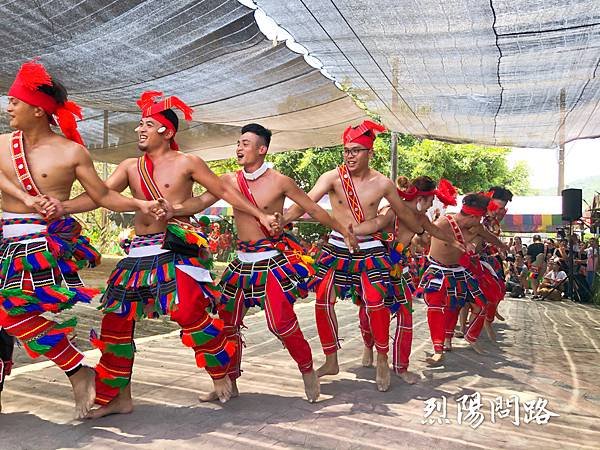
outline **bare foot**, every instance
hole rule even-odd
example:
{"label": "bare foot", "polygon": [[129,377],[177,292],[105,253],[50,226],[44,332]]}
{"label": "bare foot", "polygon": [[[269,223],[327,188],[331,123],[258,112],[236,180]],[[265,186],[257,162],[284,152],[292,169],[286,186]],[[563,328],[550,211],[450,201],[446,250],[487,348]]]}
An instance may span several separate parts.
{"label": "bare foot", "polygon": [[[216,384],[214,390],[206,394],[200,394],[198,397],[199,401],[204,402],[210,402],[220,400],[216,390]],[[231,380],[231,393],[229,398],[235,398],[239,396],[239,392],[237,386],[236,380]]]}
{"label": "bare foot", "polygon": [[389,367],[387,354],[377,353],[376,382],[378,391],[383,392],[387,391],[390,387],[391,379],[390,371]]}
{"label": "bare foot", "polygon": [[451,352],[452,350],[452,339],[450,338],[446,338],[444,342],[443,349],[444,352]]}
{"label": "bare foot", "polygon": [[363,350],[362,362],[362,366],[365,367],[373,367],[374,356],[373,355],[373,348],[370,348],[365,346]]}
{"label": "bare foot", "polygon": [[75,402],[75,419],[84,419],[94,404],[96,394],[95,389],[95,371],[89,367],[83,366],[74,374],[68,378],[72,385]]}
{"label": "bare foot", "polygon": [[488,352],[482,348],[481,348],[477,342],[469,342],[470,347],[476,352],[479,354],[484,355],[486,355]]}
{"label": "bare foot", "polygon": [[119,394],[119,395],[106,405],[90,411],[85,418],[88,419],[98,419],[98,418],[113,414],[130,414],[133,410],[133,404],[131,394],[131,386],[129,383]]}
{"label": "bare foot", "polygon": [[440,364],[443,360],[444,358],[444,354],[442,353],[437,353],[437,352],[432,355],[426,358],[426,362],[430,365],[436,365]]}
{"label": "bare foot", "polygon": [[408,384],[412,385],[417,383],[421,378],[420,375],[417,374],[413,372],[407,371],[405,371],[398,374],[397,374],[402,380]]}
{"label": "bare foot", "polygon": [[498,320],[503,321],[505,321],[505,318],[497,311],[496,310],[495,316]]}
{"label": "bare foot", "polygon": [[319,378],[326,375],[335,375],[339,373],[339,368],[337,356],[337,352],[330,354],[326,355],[326,359],[324,364],[319,368],[317,369],[316,373]]}
{"label": "bare foot", "polygon": [[490,340],[495,343],[497,340],[497,338],[491,322],[489,322],[486,320],[484,324],[484,327]]}
{"label": "bare foot", "polygon": [[301,374],[303,379],[307,400],[311,403],[315,403],[318,399],[320,395],[320,386],[316,371],[312,370],[309,372]]}

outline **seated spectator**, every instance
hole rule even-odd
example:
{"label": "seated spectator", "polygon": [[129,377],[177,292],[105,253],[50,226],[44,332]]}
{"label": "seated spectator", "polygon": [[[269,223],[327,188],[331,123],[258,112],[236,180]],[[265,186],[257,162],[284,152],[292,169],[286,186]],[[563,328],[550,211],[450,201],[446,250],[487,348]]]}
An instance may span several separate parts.
{"label": "seated spectator", "polygon": [[592,289],[596,272],[598,271],[599,255],[599,247],[596,238],[591,238],[585,251],[586,257],[586,279],[590,289]]}
{"label": "seated spectator", "polygon": [[523,246],[521,238],[519,236],[515,236],[512,244],[509,248],[509,253],[510,253],[516,256],[519,253],[522,257],[524,255],[523,252]]}
{"label": "seated spectator", "polygon": [[565,272],[560,269],[560,263],[558,259],[554,258],[550,264],[550,268],[544,276],[543,280],[538,289],[538,293],[541,298],[546,298],[552,300],[561,300],[561,294],[567,275]]}

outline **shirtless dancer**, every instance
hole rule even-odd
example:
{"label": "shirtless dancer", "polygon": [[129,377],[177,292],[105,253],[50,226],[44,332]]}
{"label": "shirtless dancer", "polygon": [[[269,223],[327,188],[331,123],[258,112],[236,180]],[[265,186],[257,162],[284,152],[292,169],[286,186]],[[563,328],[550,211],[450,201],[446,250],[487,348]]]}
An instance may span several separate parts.
{"label": "shirtless dancer", "polygon": [[[476,242],[477,247],[483,261],[487,263],[492,268],[499,286],[500,290],[499,296],[488,303],[486,310],[486,319],[484,323],[484,327],[490,339],[495,342],[496,336],[492,324],[496,316],[500,320],[505,320],[498,312],[498,307],[499,303],[504,297],[506,293],[505,276],[503,268],[503,256],[499,249],[488,243]],[[493,234],[500,237],[502,233],[500,225],[507,211],[507,206],[508,202],[512,201],[513,195],[511,191],[503,187],[496,186],[489,189],[487,195],[491,198],[491,202],[495,204],[497,208],[490,208],[487,215],[483,218],[482,222],[485,228]]]}
{"label": "shirtless dancer", "polygon": [[[45,198],[40,195],[33,197],[7,179],[3,173],[0,173],[0,190],[4,195],[11,196],[19,200],[28,208],[32,211],[36,211],[45,217],[48,213],[44,207],[46,205],[50,206]],[[14,338],[3,330],[0,325],[0,412],[2,411],[1,396],[4,386],[6,377],[11,373],[13,363],[12,358],[14,347]],[[1,228],[0,226],[0,239],[1,237]]]}
{"label": "shirtless dancer", "polygon": [[[381,238],[369,236],[359,236],[360,253],[351,254],[339,233],[332,232],[329,241],[321,251],[317,263],[319,267],[316,280],[316,321],[322,347],[326,357],[325,363],[317,371],[317,376],[334,375],[339,372],[337,352],[340,347],[337,321],[334,309],[336,297],[345,298],[354,295],[360,305],[359,315],[361,332],[367,348],[374,345],[378,353],[377,360],[376,382],[378,391],[387,391],[391,382],[388,361],[390,313],[384,302],[390,288],[389,272],[392,266]],[[423,233],[424,229],[413,213],[398,196],[394,182],[368,166],[373,154],[373,144],[377,133],[386,130],[382,125],[367,120],[357,127],[348,127],[343,135],[344,151],[344,163],[336,169],[327,172],[320,177],[309,194],[313,201],[318,201],[328,192],[334,216],[342,223],[355,225],[376,217],[380,202],[384,198],[388,200],[392,209],[413,233]],[[284,217],[284,224],[296,219],[304,213],[300,207],[295,205],[287,211]]]}
{"label": "shirtless dancer", "polygon": [[[96,401],[101,407],[92,411],[88,418],[96,418],[115,413],[130,413],[133,408],[130,382],[133,366],[133,338],[135,322],[145,316],[152,317],[167,315],[182,327],[182,343],[194,350],[197,366],[206,369],[213,381],[216,396],[223,402],[228,401],[232,393],[232,386],[226,375],[230,359],[235,353],[235,343],[227,343],[222,320],[210,317],[206,308],[216,310],[219,296],[210,274],[207,238],[189,227],[189,215],[180,214],[167,225],[167,220],[157,222],[147,215],[137,213],[135,219],[135,237],[131,244],[128,257],[120,261],[108,280],[108,287],[101,301],[104,312],[101,337],[92,341],[102,350],[102,357],[97,367]],[[122,191],[129,187],[134,197],[142,199],[163,198],[172,204],[180,204],[192,196],[193,183],[198,182],[218,198],[223,198],[248,216],[249,220],[257,220],[268,229],[277,221],[248,202],[237,190],[213,173],[199,156],[179,152],[175,138],[180,120],[172,108],[183,110],[186,120],[191,120],[191,109],[176,97],[161,97],[163,93],[152,91],[143,94],[138,102],[142,113],[138,128],[138,147],[144,154],[139,158],[131,158],[122,162],[106,182],[111,189]],[[64,205],[68,212],[79,212],[96,208],[95,202],[84,195]],[[174,248],[162,243],[176,236],[183,237]],[[194,242],[199,249],[188,248],[186,242]]]}
{"label": "shirtless dancer", "polygon": [[[354,230],[357,235],[369,235],[381,230],[394,234],[395,239],[388,247],[393,265],[391,273],[391,280],[394,287],[393,296],[389,299],[391,312],[396,314],[396,330],[393,342],[393,371],[408,384],[415,384],[420,377],[415,373],[408,371],[409,360],[412,343],[412,310],[414,286],[409,266],[412,256],[409,249],[415,233],[401,225],[394,212],[389,206],[384,206],[376,218],[357,225]],[[405,177],[398,177],[398,193],[405,200],[405,204],[410,208],[425,231],[433,230],[435,234],[440,235],[426,214],[431,207],[435,196],[446,205],[456,205],[456,189],[446,180],[440,180],[438,187],[431,178],[426,176],[420,176],[411,182]],[[372,362],[372,348],[366,347],[362,363]],[[448,233],[448,240],[454,240],[452,233]]]}
{"label": "shirtless dancer", "polygon": [[[48,222],[20,195],[13,195],[2,188],[2,211],[3,238],[0,253],[3,270],[0,281],[0,324],[8,334],[18,339],[31,357],[42,355],[51,360],[64,371],[73,387],[77,418],[85,416],[93,404],[95,394],[93,369],[82,366],[83,354],[76,349],[67,336],[76,324],[74,320],[58,323],[47,319],[42,314],[47,311],[56,313],[69,308],[79,301],[89,302],[98,290],[85,288],[77,273],[78,269],[86,264],[92,265],[99,264],[100,256],[80,234],[81,226],[71,217]],[[23,190],[33,197],[43,194],[62,201],[68,199],[73,183],[77,178],[96,203],[116,211],[143,211],[148,214],[158,203],[126,198],[108,189],[96,173],[90,155],[83,145],[74,117],[80,116],[80,108],[68,100],[65,88],[48,74],[43,66],[35,61],[23,65],[8,93],[9,103],[7,110],[14,133],[0,136],[0,169],[13,183],[21,185]],[[49,125],[58,123],[65,137],[53,132]]]}
{"label": "shirtless dancer", "polygon": [[[477,316],[470,324],[466,331],[465,338],[478,353],[484,352],[477,346],[476,341],[483,324],[486,299],[473,273],[464,266],[474,267],[470,255],[444,242],[433,236],[428,259],[429,264],[420,282],[419,289],[424,291],[424,298],[428,308],[427,313],[430,332],[435,354],[429,359],[430,363],[436,364],[442,361],[445,350],[450,352],[452,338],[460,309],[467,301],[474,302],[473,310]],[[435,223],[439,228],[453,233],[458,241],[465,245],[471,243],[478,236],[502,249],[505,245],[481,225],[481,219],[487,212],[490,199],[482,194],[466,194],[460,213],[440,217]]]}
{"label": "shirtless dancer", "polygon": [[[319,383],[313,365],[311,350],[301,331],[292,305],[298,297],[307,297],[305,278],[310,274],[311,269],[301,256],[302,248],[286,234],[271,239],[266,229],[251,216],[238,209],[234,209],[234,218],[238,233],[237,256],[229,265],[222,276],[223,300],[226,304],[219,314],[224,318],[229,339],[237,344],[237,352],[229,368],[229,375],[233,383],[234,396],[239,395],[236,381],[241,375],[242,344],[240,330],[244,316],[250,307],[259,306],[264,309],[269,330],[279,338],[297,364],[303,378],[306,396],[309,402],[315,402],[320,394]],[[237,161],[244,168],[236,173],[223,175],[224,182],[238,190],[254,204],[269,214],[282,215],[285,197],[289,197],[318,221],[342,233],[348,244],[353,248],[358,245],[349,231],[307,196],[292,179],[269,167],[265,160],[271,138],[271,131],[258,124],[248,124],[242,128],[236,151]],[[187,213],[204,209],[216,201],[216,197],[205,194],[197,198],[184,203],[181,210]],[[202,399],[208,402],[216,398],[214,393]]]}

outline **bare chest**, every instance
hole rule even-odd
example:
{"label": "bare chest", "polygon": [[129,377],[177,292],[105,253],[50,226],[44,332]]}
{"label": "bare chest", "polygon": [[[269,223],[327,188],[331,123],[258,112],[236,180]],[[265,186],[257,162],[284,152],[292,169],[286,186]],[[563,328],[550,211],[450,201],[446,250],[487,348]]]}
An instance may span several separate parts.
{"label": "bare chest", "polygon": [[331,205],[334,212],[339,213],[347,212],[353,215],[361,210],[366,219],[374,218],[377,214],[381,201],[383,197],[381,191],[375,183],[359,182],[353,182],[354,189],[344,189],[341,180],[337,180],[333,185],[333,190],[329,193]]}

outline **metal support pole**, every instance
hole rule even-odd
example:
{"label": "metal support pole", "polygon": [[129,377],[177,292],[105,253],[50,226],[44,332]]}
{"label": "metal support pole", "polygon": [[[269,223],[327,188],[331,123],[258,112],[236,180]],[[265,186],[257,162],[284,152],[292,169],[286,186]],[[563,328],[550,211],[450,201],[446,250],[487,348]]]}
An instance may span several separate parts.
{"label": "metal support pole", "polygon": [[391,132],[391,164],[390,177],[395,184],[398,174],[398,151],[397,147],[398,141],[398,132]]}
{"label": "metal support pole", "polygon": [[564,178],[565,160],[565,109],[566,93],[563,87],[560,92],[560,99],[559,103],[560,113],[559,138],[558,165],[558,182],[557,195],[561,195],[562,191],[564,188],[565,182]]}
{"label": "metal support pole", "polygon": [[[103,148],[106,150],[109,144],[108,142],[109,138],[109,111],[104,109],[103,116]],[[102,208],[101,217],[101,221],[103,229],[107,229],[108,221],[107,212],[106,208]],[[108,177],[108,166],[105,161],[103,164],[103,177],[102,177],[105,182]]]}

